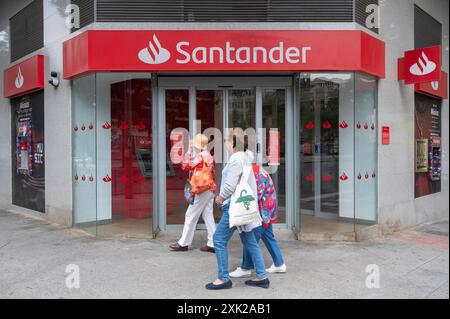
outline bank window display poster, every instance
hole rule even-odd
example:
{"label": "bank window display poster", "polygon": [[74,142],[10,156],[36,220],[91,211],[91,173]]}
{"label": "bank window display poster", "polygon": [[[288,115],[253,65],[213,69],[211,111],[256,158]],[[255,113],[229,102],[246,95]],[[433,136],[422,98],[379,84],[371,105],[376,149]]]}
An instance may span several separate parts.
{"label": "bank window display poster", "polygon": [[416,92],[415,97],[415,198],[432,194],[441,191],[441,146],[440,142],[441,136],[441,100],[430,97]]}
{"label": "bank window display poster", "polygon": [[428,140],[426,139],[416,139],[416,143],[415,162],[416,163],[415,170],[416,173],[427,173],[428,171]]}
{"label": "bank window display poster", "polygon": [[12,147],[11,151],[12,169],[12,204],[44,213],[45,211],[45,167],[44,144],[44,98],[43,91],[39,91],[31,94],[25,95],[11,99],[12,110],[11,115],[11,143]]}

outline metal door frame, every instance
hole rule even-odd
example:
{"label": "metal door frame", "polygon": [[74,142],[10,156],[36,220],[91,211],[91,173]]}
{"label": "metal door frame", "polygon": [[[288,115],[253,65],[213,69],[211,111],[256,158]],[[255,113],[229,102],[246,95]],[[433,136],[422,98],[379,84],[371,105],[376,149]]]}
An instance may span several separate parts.
{"label": "metal door frame", "polygon": [[[160,215],[156,218],[158,225],[158,230],[182,230],[183,224],[167,225],[166,200],[166,174],[160,174],[165,171],[166,160],[165,137],[166,139],[165,90],[170,89],[189,89],[189,131],[193,133],[195,128],[196,102],[196,90],[223,90],[224,107],[223,128],[227,127],[228,121],[228,90],[233,89],[255,89],[256,107],[255,113],[256,117],[255,121],[257,127],[262,127],[262,89],[285,89],[285,121],[286,169],[285,176],[286,201],[285,224],[274,224],[274,228],[293,228],[296,211],[294,208],[296,204],[295,191],[296,178],[294,174],[295,168],[295,152],[293,148],[294,143],[294,111],[293,76],[203,76],[158,76],[157,80],[156,95],[157,113],[154,120],[157,134],[156,141],[157,154],[153,154],[157,160],[158,173],[155,179],[157,198],[157,203],[153,205],[158,209],[154,212]],[[205,229],[204,225],[200,224],[198,229]]]}

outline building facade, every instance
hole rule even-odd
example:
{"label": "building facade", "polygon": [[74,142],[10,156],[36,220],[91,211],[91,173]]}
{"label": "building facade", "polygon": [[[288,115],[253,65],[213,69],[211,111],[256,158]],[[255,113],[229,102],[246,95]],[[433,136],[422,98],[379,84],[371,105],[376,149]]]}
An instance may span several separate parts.
{"label": "building facade", "polygon": [[[0,13],[0,56],[2,95],[0,99],[0,180],[0,208],[39,215],[53,222],[81,228],[100,236],[125,235],[139,237],[155,236],[161,231],[182,228],[186,206],[182,193],[188,173],[182,171],[180,160],[190,135],[200,132],[207,134],[216,160],[216,178],[220,181],[220,171],[227,159],[221,143],[229,127],[241,127],[248,135],[257,162],[271,172],[278,193],[279,215],[277,228],[292,230],[301,240],[357,240],[448,217],[448,101],[447,97],[448,49],[448,1],[403,0],[367,1],[259,1],[173,1],[35,0],[2,3]],[[411,56],[419,71],[408,73]],[[436,75],[440,77],[425,81],[420,77]]]}

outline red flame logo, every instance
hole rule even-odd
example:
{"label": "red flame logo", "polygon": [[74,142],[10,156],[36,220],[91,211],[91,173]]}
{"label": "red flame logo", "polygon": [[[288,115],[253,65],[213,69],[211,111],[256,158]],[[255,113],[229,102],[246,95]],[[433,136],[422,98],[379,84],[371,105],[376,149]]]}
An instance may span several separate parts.
{"label": "red flame logo", "polygon": [[368,125],[366,122],[364,125],[364,129],[367,130],[368,129]]}
{"label": "red flame logo", "polygon": [[138,58],[143,62],[149,64],[158,64],[163,63],[169,60],[170,56],[170,52],[166,49],[162,47],[158,39],[154,33],[152,39],[148,42],[148,46],[139,51]]}
{"label": "red flame logo", "polygon": [[17,89],[19,89],[23,86],[24,82],[24,78],[21,71],[20,66],[18,72],[18,73],[15,80],[15,85]]}
{"label": "red flame logo", "polygon": [[348,125],[345,121],[344,119],[339,126],[339,127],[343,129],[348,128]]}
{"label": "red flame logo", "polygon": [[375,178],[376,176],[375,171],[373,171],[372,176],[372,178]]}
{"label": "red flame logo", "polygon": [[306,124],[305,128],[306,126],[306,129],[311,129],[315,128],[315,126],[312,121],[310,121]]}
{"label": "red flame logo", "polygon": [[126,123],[123,123],[118,127],[122,130],[127,130],[129,127],[130,126]]}
{"label": "red flame logo", "polygon": [[79,178],[77,174],[76,173],[74,177],[75,181],[78,181],[78,177]]}
{"label": "red flame logo", "polygon": [[86,128],[86,127],[84,123],[83,122],[81,129],[83,132]]}
{"label": "red flame logo", "polygon": [[92,121],[91,121],[89,125],[89,129],[92,130],[94,127]]}
{"label": "red flame logo", "polygon": [[146,127],[144,123],[143,122],[139,122],[136,126],[136,129],[139,131],[141,131],[145,129]]}
{"label": "red flame logo", "polygon": [[375,130],[375,125],[376,124],[372,123],[371,128],[373,130]]}
{"label": "red flame logo", "polygon": [[89,181],[92,182],[94,181],[94,178],[92,174],[91,175],[89,178]]}
{"label": "red flame logo", "polygon": [[74,128],[73,128],[76,133],[78,131],[78,127],[76,124]]}
{"label": "red flame logo", "polygon": [[339,177],[341,181],[344,181],[348,180],[348,176],[344,173],[346,172],[343,172],[340,177]]}
{"label": "red flame logo", "polygon": [[103,179],[104,182],[111,182],[112,181],[111,177],[109,177],[108,173]]}
{"label": "red flame logo", "polygon": [[107,120],[102,126],[103,129],[110,129],[111,127],[111,125]]}
{"label": "red flame logo", "polygon": [[84,175],[82,175],[82,179],[81,177],[82,181],[85,181],[86,180],[86,176]]}
{"label": "red flame logo", "polygon": [[361,125],[359,121],[358,122],[356,126],[357,129],[360,129],[361,127]]}
{"label": "red flame logo", "polygon": [[330,129],[332,127],[331,123],[327,120],[323,125],[323,128],[326,129]]}
{"label": "red flame logo", "polygon": [[367,171],[365,174],[365,179],[368,179],[369,177],[369,175]]}
{"label": "red flame logo", "polygon": [[361,180],[362,176],[360,173],[359,173],[357,177],[358,180]]}
{"label": "red flame logo", "polygon": [[426,75],[432,72],[436,69],[436,64],[437,63],[431,62],[422,50],[421,55],[418,59],[417,63],[415,63],[411,66],[409,70],[411,74],[418,76]]}

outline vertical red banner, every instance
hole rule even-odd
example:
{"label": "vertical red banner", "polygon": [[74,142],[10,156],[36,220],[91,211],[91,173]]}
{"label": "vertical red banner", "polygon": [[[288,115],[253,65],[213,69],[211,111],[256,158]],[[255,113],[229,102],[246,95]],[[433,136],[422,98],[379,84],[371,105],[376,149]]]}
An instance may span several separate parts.
{"label": "vertical red banner", "polygon": [[280,132],[276,130],[270,130],[269,133],[269,144],[268,151],[269,157],[268,162],[269,160],[269,165],[280,165],[280,146],[279,148],[280,142]]}
{"label": "vertical red banner", "polygon": [[382,144],[385,145],[389,145],[390,143],[390,127],[388,126],[382,126]]}

